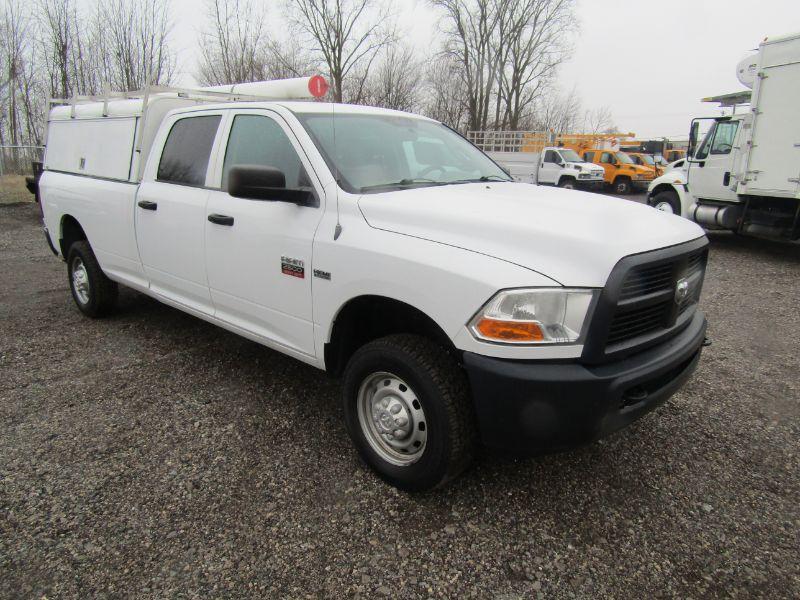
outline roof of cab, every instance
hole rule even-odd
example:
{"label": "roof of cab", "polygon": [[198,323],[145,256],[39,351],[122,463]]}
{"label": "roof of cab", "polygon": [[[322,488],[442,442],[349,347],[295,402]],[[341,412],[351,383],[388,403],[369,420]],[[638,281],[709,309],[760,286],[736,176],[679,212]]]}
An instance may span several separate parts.
{"label": "roof of cab", "polygon": [[209,104],[205,103],[201,105],[177,109],[175,113],[192,112],[200,110],[219,110],[249,108],[272,108],[280,106],[296,114],[309,114],[313,113],[380,115],[414,118],[422,120],[433,121],[427,117],[412,113],[384,108],[360,105],[303,101],[247,101],[245,102],[226,102]]}

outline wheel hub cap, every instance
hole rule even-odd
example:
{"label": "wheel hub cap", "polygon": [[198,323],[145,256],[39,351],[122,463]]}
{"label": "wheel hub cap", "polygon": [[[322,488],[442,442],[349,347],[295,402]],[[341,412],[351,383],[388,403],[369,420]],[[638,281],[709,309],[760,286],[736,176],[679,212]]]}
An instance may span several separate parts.
{"label": "wheel hub cap", "polygon": [[76,258],[73,263],[72,276],[73,287],[78,298],[82,304],[88,304],[90,296],[89,279],[85,266],[80,258]]}
{"label": "wheel hub cap", "polygon": [[365,378],[360,388],[357,400],[359,421],[363,432],[370,445],[381,458],[394,465],[405,466],[416,462],[423,454],[427,440],[427,424],[422,406],[413,390],[400,378],[390,373],[378,372]]}

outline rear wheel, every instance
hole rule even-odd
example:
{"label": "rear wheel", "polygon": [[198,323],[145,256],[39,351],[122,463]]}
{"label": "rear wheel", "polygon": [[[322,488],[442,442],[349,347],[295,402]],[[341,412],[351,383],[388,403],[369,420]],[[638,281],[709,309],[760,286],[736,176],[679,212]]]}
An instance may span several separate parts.
{"label": "rear wheel", "polygon": [[656,209],[661,211],[679,215],[681,214],[680,205],[677,195],[671,191],[665,190],[658,193],[651,199],[650,204]]}
{"label": "rear wheel", "polygon": [[625,177],[621,177],[614,180],[613,186],[615,193],[620,194],[626,194],[630,193],[631,189],[631,183],[629,179]]}
{"label": "rear wheel", "polygon": [[103,316],[111,312],[115,306],[118,294],[118,286],[104,274],[88,242],[84,240],[73,243],[70,247],[67,260],[69,281],[73,298],[80,311],[90,317],[98,317]]}
{"label": "rear wheel", "polygon": [[423,491],[442,485],[459,474],[471,463],[477,436],[474,416],[465,375],[454,359],[445,349],[426,338],[406,334],[389,336],[368,343],[357,351],[346,367],[343,386],[345,419],[348,432],[362,458],[384,479],[396,487],[409,491]]}

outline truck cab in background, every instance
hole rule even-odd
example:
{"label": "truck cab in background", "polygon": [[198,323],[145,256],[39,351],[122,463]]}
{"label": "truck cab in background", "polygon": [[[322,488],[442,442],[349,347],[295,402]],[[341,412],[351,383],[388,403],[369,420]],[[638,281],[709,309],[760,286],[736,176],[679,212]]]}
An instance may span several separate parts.
{"label": "truck cab in background", "polygon": [[593,149],[583,152],[583,158],[588,162],[592,162],[602,167],[605,174],[604,180],[616,194],[627,194],[635,190],[644,191],[655,176],[654,169],[636,165],[632,159],[624,152],[607,149]]}
{"label": "truck cab in background", "polygon": [[[756,53],[746,57],[737,65],[737,75],[744,86],[752,89],[705,99],[729,107],[750,103],[749,112],[719,117],[693,120],[690,133],[690,151],[683,174],[667,173],[649,188],[648,203],[663,210],[680,208],[680,214],[709,229],[733,231],[742,234],[788,241],[800,241],[800,104],[796,101],[800,94],[800,34],[764,40]],[[698,145],[700,122],[711,122],[708,130]]]}
{"label": "truck cab in background", "polygon": [[567,189],[598,190],[603,187],[604,179],[603,169],[584,160],[572,149],[552,146],[542,148],[540,152],[517,151],[503,152],[490,150],[485,153],[509,173],[514,180],[520,182],[561,187]]}
{"label": "truck cab in background", "polygon": [[543,149],[539,166],[537,182],[541,185],[553,185],[569,189],[600,189],[603,184],[603,170],[590,163],[585,161],[572,149],[551,147]]}

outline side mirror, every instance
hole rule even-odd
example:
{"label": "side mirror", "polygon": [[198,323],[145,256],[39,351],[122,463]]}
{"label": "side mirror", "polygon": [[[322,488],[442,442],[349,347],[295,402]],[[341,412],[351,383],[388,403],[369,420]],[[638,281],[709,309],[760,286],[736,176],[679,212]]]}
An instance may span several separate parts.
{"label": "side mirror", "polygon": [[689,137],[689,141],[688,145],[687,156],[690,157],[694,156],[695,151],[697,143],[699,132],[699,121],[693,120],[690,130]]}
{"label": "side mirror", "polygon": [[238,165],[231,168],[228,174],[228,192],[231,196],[244,199],[289,202],[303,206],[310,205],[314,197],[313,192],[307,188],[292,189],[286,187],[285,176],[283,172],[274,167],[254,165]]}

